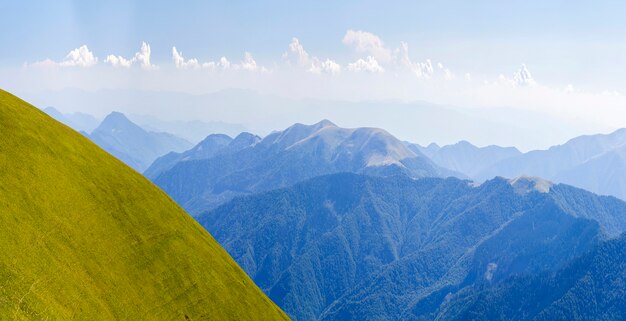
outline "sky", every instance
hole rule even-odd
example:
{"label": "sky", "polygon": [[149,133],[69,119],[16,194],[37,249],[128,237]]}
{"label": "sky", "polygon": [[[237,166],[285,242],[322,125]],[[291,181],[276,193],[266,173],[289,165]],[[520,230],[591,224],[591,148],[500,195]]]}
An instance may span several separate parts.
{"label": "sky", "polygon": [[[553,117],[578,128],[580,133],[605,132],[626,126],[626,21],[626,4],[622,1],[240,1],[0,1],[0,10],[6,13],[0,23],[0,87],[46,103],[46,93],[75,89],[94,91],[115,89],[202,94],[233,88],[241,88],[282,97],[336,101],[422,101],[472,110],[487,108],[513,108]],[[69,104],[57,108],[75,111],[79,108],[95,113],[104,111]],[[375,118],[386,111],[382,108],[369,116]]]}

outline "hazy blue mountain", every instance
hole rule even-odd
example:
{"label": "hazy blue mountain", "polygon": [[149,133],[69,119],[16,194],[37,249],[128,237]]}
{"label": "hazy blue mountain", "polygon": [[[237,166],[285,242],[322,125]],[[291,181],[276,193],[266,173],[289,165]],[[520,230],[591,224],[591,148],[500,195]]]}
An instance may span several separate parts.
{"label": "hazy blue mountain", "polygon": [[600,194],[616,196],[626,200],[626,145],[613,149],[594,157],[583,163],[566,170],[561,171],[555,176],[554,180],[574,185]]}
{"label": "hazy blue mountain", "polygon": [[419,150],[439,166],[462,173],[470,177],[474,177],[481,172],[489,168],[498,162],[512,157],[521,155],[522,153],[514,147],[503,147],[492,145],[484,147],[477,147],[466,141],[461,141],[455,144],[440,147],[433,143],[426,148],[416,144],[410,144],[409,148]]}
{"label": "hazy blue mountain", "polygon": [[208,136],[202,141],[191,149],[181,153],[172,152],[155,160],[149,168],[143,174],[150,179],[156,179],[161,173],[170,169],[178,163],[186,161],[208,159],[220,154],[233,153],[254,145],[259,142],[261,138],[250,133],[244,132],[233,138],[223,134],[212,134]]}
{"label": "hazy blue mountain", "polygon": [[139,115],[133,114],[128,116],[131,120],[147,130],[158,132],[167,132],[183,138],[193,143],[201,142],[208,134],[225,134],[234,137],[243,132],[247,131],[246,127],[240,124],[236,124],[217,121],[207,121],[193,120],[189,121],[179,120],[162,120],[156,117],[147,115]]}
{"label": "hazy blue mountain", "polygon": [[480,185],[454,178],[427,178],[414,180],[406,176],[372,177],[344,173],[314,178],[291,187],[237,198],[201,216],[197,219],[229,252],[271,299],[296,320],[388,320],[430,318],[450,296],[468,287],[497,285],[513,276],[529,275],[557,270],[608,237],[613,237],[626,230],[626,203],[612,197],[603,197],[565,185],[555,185],[537,178],[493,179]]}
{"label": "hazy blue mountain", "polygon": [[171,151],[183,151],[191,147],[191,143],[183,139],[167,133],[155,132],[149,132],[128,120],[122,113],[117,112],[113,112],[106,117],[102,122],[88,137],[102,148],[131,167],[140,172],[144,171],[155,159]]}
{"label": "hazy blue mountain", "polygon": [[[108,110],[113,106],[128,115],[145,114],[146,110],[162,120],[179,119],[218,120],[232,124],[243,124],[247,130],[263,137],[278,128],[285,128],[295,123],[311,123],[326,118],[343,127],[368,127],[383,128],[404,140],[424,144],[432,142],[449,143],[466,140],[481,146],[493,144],[503,146],[514,146],[525,150],[548,147],[584,133],[586,130],[544,112],[498,107],[482,109],[459,105],[455,106],[435,104],[423,101],[404,102],[400,100],[348,101],[321,99],[304,99],[280,97],[243,89],[227,89],[201,95],[188,93],[149,90],[115,89],[88,91],[72,88],[61,90],[42,93],[29,93],[28,100],[53,105],[65,106],[70,109],[91,111]],[[212,132],[202,132],[193,143],[197,142]],[[181,133],[164,129],[162,130],[186,137]],[[236,133],[216,131],[234,137]],[[146,125],[137,119],[136,123]]]}
{"label": "hazy blue mountain", "polygon": [[610,321],[626,320],[626,235],[622,235],[620,238],[604,242],[585,255],[575,260],[557,272],[513,278],[493,287],[485,286],[468,288],[449,298],[449,302],[443,305],[436,316],[437,320],[562,320],[587,320]]}
{"label": "hazy blue mountain", "polygon": [[98,126],[99,122],[96,118],[90,115],[83,113],[78,112],[74,113],[64,114],[59,111],[53,107],[46,107],[43,111],[56,120],[72,128],[77,131],[81,131],[90,132]]}
{"label": "hazy blue mountain", "polygon": [[402,173],[413,177],[444,176],[453,174],[437,166],[421,153],[412,151],[400,141],[382,129],[370,128],[347,129],[338,127],[329,121],[325,120],[313,125],[296,124],[282,131],[272,133],[260,141],[238,151],[227,153],[220,153],[208,159],[182,160],[173,166],[169,165],[162,168],[172,167],[155,176],[151,175],[154,182],[191,213],[197,214],[229,200],[234,196],[268,190],[291,185],[297,182],[320,175],[341,172],[350,172],[386,176]]}
{"label": "hazy blue mountain", "polygon": [[430,157],[436,153],[441,147],[437,144],[435,143],[431,143],[425,147],[421,145],[408,142],[404,142],[409,148],[413,150],[417,150],[421,152],[425,155],[429,157]]}
{"label": "hazy blue mountain", "polygon": [[586,136],[582,136],[572,139],[564,144],[552,147],[547,150],[532,151],[524,154],[499,161],[489,168],[471,177],[481,180],[488,179],[496,176],[515,177],[521,175],[528,175],[539,176],[553,181],[566,183],[587,189],[596,193],[611,195],[626,199],[626,144],[626,129],[621,129],[606,135],[602,134]]}

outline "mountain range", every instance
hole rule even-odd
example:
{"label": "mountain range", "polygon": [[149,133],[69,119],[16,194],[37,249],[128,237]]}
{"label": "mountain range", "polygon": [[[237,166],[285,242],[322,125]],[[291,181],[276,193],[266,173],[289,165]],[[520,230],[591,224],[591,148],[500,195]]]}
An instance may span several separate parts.
{"label": "mountain range", "polygon": [[514,176],[523,173],[529,175],[535,175],[550,179],[557,177],[567,171],[575,170],[578,167],[583,166],[589,162],[620,152],[626,145],[626,129],[621,129],[607,135],[601,134],[576,137],[561,145],[554,146],[546,150],[539,150],[533,151],[508,159],[501,160],[488,169],[477,175],[477,178],[487,178],[494,175]]}
{"label": "mountain range", "polygon": [[118,112],[111,112],[93,132],[85,135],[102,148],[125,163],[139,172],[142,172],[150,166],[157,158],[166,154],[172,151],[183,151],[192,147],[192,143],[168,133],[147,131],[132,122],[124,115]]}
{"label": "mountain range", "polygon": [[[251,133],[211,134],[192,147],[189,142],[170,134],[148,131],[114,111],[87,137],[111,154],[141,172],[197,218],[198,222],[211,233],[269,298],[296,320],[470,320],[624,320],[624,243],[626,239],[626,203],[613,197],[599,196],[563,183],[626,199],[626,128],[606,135],[581,136],[549,149],[523,153],[513,147],[488,146],[479,148],[466,141],[441,147],[435,143],[425,147],[399,140],[381,128],[342,128],[327,120],[310,125],[296,124],[261,138]],[[45,110],[75,129],[77,122],[53,109]],[[168,121],[172,128],[185,125]]]}
{"label": "mountain range", "polygon": [[42,110],[56,120],[78,131],[91,132],[98,126],[99,122],[96,118],[88,114],[78,112],[66,114],[62,113],[53,107],[48,107]]}
{"label": "mountain range", "polygon": [[[433,143],[425,147],[415,144],[408,143],[407,145],[410,149],[419,151],[428,157],[434,162],[440,166],[467,175],[467,177],[475,177],[480,173],[491,168],[495,164],[502,160],[521,155],[522,153],[514,147],[502,147],[494,145],[483,147],[477,147],[466,141],[460,141],[458,143],[441,147]],[[494,178],[489,176],[487,179]]]}
{"label": "mountain range", "polygon": [[165,132],[170,133],[187,140],[195,144],[204,139],[208,134],[219,133],[225,134],[230,136],[234,136],[246,131],[246,127],[242,125],[229,123],[218,121],[207,121],[193,120],[189,121],[179,120],[162,120],[153,116],[132,114],[128,116],[130,120],[147,130],[155,132]]}
{"label": "mountain range", "polygon": [[561,145],[554,146],[546,150],[531,151],[527,153],[501,160],[474,176],[479,180],[487,179],[496,175],[511,177],[522,175],[530,175],[539,176],[557,182],[567,183],[599,194],[610,195],[626,199],[626,129],[621,129],[609,134],[600,134],[576,137]]}
{"label": "mountain range", "polygon": [[261,138],[250,133],[244,132],[233,138],[223,134],[212,134],[208,136],[198,144],[191,149],[181,153],[171,152],[164,156],[157,159],[143,174],[150,179],[155,179],[162,173],[170,169],[180,162],[195,160],[199,160],[208,159],[218,155],[223,155],[233,153],[254,145],[259,142]]}
{"label": "mountain range", "polygon": [[[201,213],[237,196],[288,186],[303,180],[321,175],[342,172],[350,172],[381,176],[388,176],[402,173],[414,178],[434,176],[448,176],[457,174],[436,165],[420,152],[411,150],[395,137],[382,129],[370,128],[345,129],[339,127],[329,121],[325,120],[312,125],[296,124],[282,131],[274,132],[262,139],[250,134],[242,134],[246,139],[236,148],[230,148],[231,144],[223,145],[212,143],[217,137],[211,136],[193,150],[182,154],[171,154],[159,159],[146,171],[147,176],[193,215]],[[204,153],[203,144],[218,146],[215,153]],[[236,138],[233,143],[241,140]]]}
{"label": "mountain range", "polygon": [[609,134],[601,134],[581,136],[572,139],[561,145],[557,145],[545,150],[535,150],[523,153],[512,147],[489,146],[480,148],[465,141],[441,147],[435,144],[424,147],[416,144],[406,143],[409,148],[420,151],[438,165],[456,172],[462,173],[466,176],[480,182],[499,176],[508,177],[515,177],[523,175],[540,177],[556,182],[564,183],[583,188],[598,194],[615,196],[626,200],[626,129],[621,129]]}
{"label": "mountain range", "polygon": [[[537,176],[587,189],[593,192],[605,195],[612,195],[626,200],[626,128],[609,134],[579,136],[561,145],[556,145],[546,150],[534,150],[523,154],[513,147],[502,147],[494,145],[479,148],[466,141],[440,147],[436,143],[425,147],[411,143],[405,143],[410,150],[424,155],[450,175],[482,181],[498,176],[515,177],[522,175]],[[189,141],[195,142],[208,133],[221,132],[233,135],[245,129],[245,127],[222,123],[185,122],[179,121],[162,121],[150,116],[133,116],[143,124],[144,131],[149,134],[161,134],[145,141],[154,141],[140,144],[132,137],[98,138],[96,142],[113,154],[137,170],[143,172],[151,165],[156,158],[171,152],[181,152],[190,148],[191,144],[179,138],[161,132],[179,133]],[[53,117],[75,129],[88,133],[98,121],[93,117],[83,113],[63,114],[50,106],[44,110]],[[153,180],[156,176],[152,169],[146,175]],[[219,97],[226,99],[231,96],[222,93]],[[147,146],[148,151],[141,151]]]}
{"label": "mountain range", "polygon": [[228,320],[287,320],[286,315],[262,293],[213,238],[165,194],[146,179],[107,153],[83,136],[9,93],[0,90],[0,253],[0,320],[198,320],[203,319]]}
{"label": "mountain range", "polygon": [[[535,178],[523,177],[512,180],[497,178],[478,184],[455,178],[426,178],[415,180],[405,175],[378,177],[341,173],[311,179],[287,188],[237,198],[198,217],[198,221],[213,235],[265,293],[295,320],[348,320],[433,319],[451,298],[481,287],[489,289],[507,283],[511,278],[555,273],[605,240],[616,237],[626,230],[626,203],[612,197],[598,196],[580,189]],[[625,299],[612,300],[611,307],[618,310]],[[624,291],[623,274],[620,286],[606,291]]]}
{"label": "mountain range", "polygon": [[[449,143],[465,140],[481,146],[491,144],[503,146],[513,145],[524,150],[548,147],[586,132],[597,130],[597,126],[578,126],[540,110],[533,111],[502,107],[480,109],[470,106],[459,105],[455,106],[436,104],[424,101],[379,100],[365,101],[355,97],[355,101],[320,99],[290,98],[261,93],[251,90],[230,88],[202,94],[195,94],[182,92],[126,89],[108,89],[89,91],[72,88],[29,94],[27,98],[40,104],[62,106],[70,110],[80,110],[93,113],[97,111],[110,110],[112,106],[129,116],[131,120],[141,125],[146,124],[133,116],[145,114],[148,109],[151,115],[163,120],[178,119],[217,120],[232,124],[241,124],[249,131],[263,137],[277,129],[285,128],[295,123],[311,124],[323,119],[329,119],[343,127],[368,127],[383,128],[404,140],[424,144],[432,142]],[[166,131],[195,142],[180,133],[156,126],[151,126],[160,131]],[[222,132],[234,138],[235,133]],[[203,136],[220,132],[206,132]]]}

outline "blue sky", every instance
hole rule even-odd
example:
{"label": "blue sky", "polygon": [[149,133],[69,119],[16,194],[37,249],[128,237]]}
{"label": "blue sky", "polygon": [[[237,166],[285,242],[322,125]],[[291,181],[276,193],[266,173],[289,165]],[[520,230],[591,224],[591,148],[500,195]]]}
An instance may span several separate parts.
{"label": "blue sky", "polygon": [[2,12],[10,12],[0,23],[0,42],[4,44],[0,62],[3,66],[52,58],[61,59],[72,49],[85,44],[100,57],[111,52],[132,56],[143,40],[151,44],[154,61],[170,62],[170,46],[176,46],[186,53],[198,57],[236,56],[248,51],[267,64],[279,58],[292,37],[298,37],[308,50],[321,56],[348,59],[352,54],[340,41],[348,29],[371,31],[393,47],[401,41],[409,43],[416,59],[431,59],[446,62],[451,68],[476,74],[495,75],[510,72],[523,62],[547,83],[574,83],[579,87],[605,87],[616,90],[625,84],[624,74],[626,46],[626,5],[619,1],[291,1],[183,1],[3,1],[0,5]]}
{"label": "blue sky", "polygon": [[[110,89],[164,91],[199,94],[234,88],[250,89],[265,94],[302,99],[365,101],[424,101],[471,110],[478,108],[514,108],[559,119],[583,133],[614,130],[626,124],[626,2],[620,1],[270,1],[0,1],[0,11],[4,13],[0,26],[0,86],[46,105],[49,92],[71,89],[94,91]],[[56,106],[62,110],[89,109],[89,102],[72,105],[73,97],[66,96],[67,106]],[[381,115],[373,113],[368,117],[375,119]]]}

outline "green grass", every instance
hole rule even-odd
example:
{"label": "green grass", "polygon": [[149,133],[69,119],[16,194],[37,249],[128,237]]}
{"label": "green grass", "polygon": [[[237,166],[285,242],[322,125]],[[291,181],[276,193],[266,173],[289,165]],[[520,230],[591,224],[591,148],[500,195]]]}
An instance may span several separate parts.
{"label": "green grass", "polygon": [[214,239],[164,193],[142,176],[102,150],[78,133],[52,119],[34,107],[7,92],[0,90],[0,319],[33,320],[270,320],[288,319],[284,313],[265,296]]}

